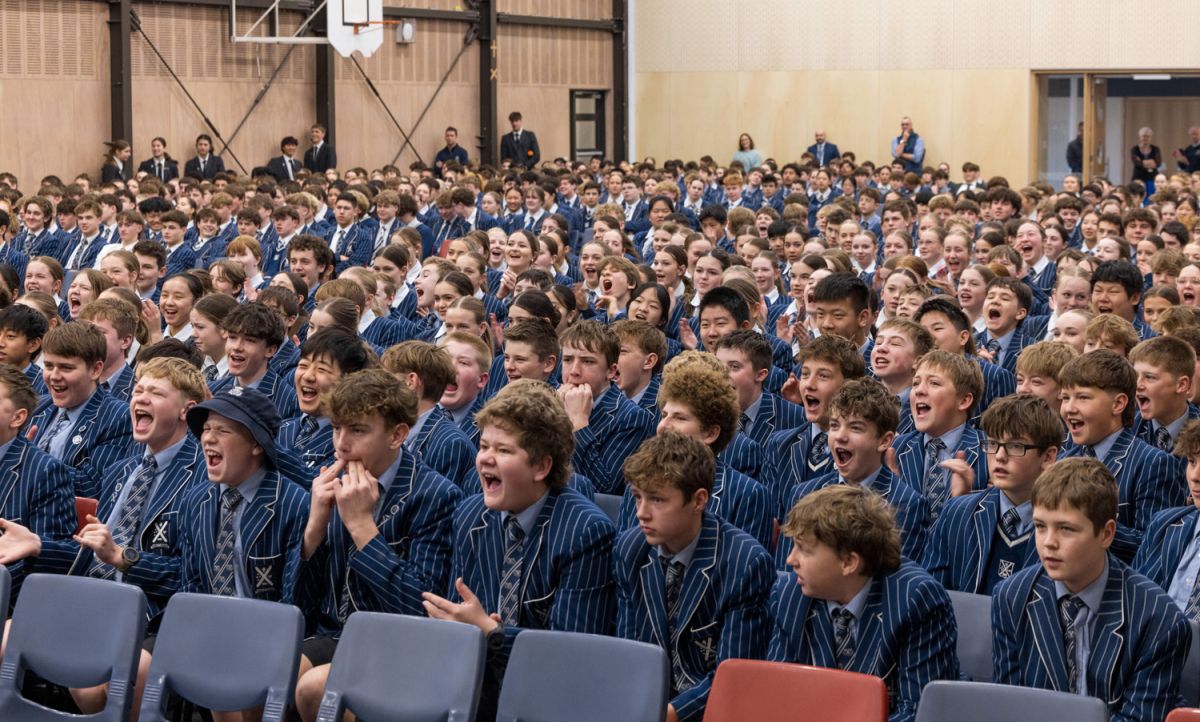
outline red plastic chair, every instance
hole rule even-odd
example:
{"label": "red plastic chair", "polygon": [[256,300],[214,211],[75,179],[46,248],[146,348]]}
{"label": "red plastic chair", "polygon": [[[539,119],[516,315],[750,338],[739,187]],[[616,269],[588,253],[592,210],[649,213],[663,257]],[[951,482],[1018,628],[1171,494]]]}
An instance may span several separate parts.
{"label": "red plastic chair", "polygon": [[86,517],[89,515],[95,515],[98,508],[98,500],[92,498],[80,497],[75,497],[75,506],[77,517],[77,526],[75,531],[76,535],[86,524]]}
{"label": "red plastic chair", "polygon": [[807,722],[886,722],[888,714],[888,700],[886,686],[882,679],[869,675],[797,664],[736,659],[730,659],[721,663],[716,673],[707,704],[704,722]]}
{"label": "red plastic chair", "polygon": [[1190,708],[1179,708],[1170,712],[1166,718],[1166,722],[1200,722],[1200,709]]}

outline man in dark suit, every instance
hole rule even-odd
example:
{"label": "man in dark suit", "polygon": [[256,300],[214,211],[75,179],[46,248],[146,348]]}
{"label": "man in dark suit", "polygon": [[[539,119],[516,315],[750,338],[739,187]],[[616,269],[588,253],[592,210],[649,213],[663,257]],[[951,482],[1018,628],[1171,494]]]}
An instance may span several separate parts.
{"label": "man in dark suit", "polygon": [[293,158],[300,142],[294,137],[288,136],[282,139],[280,146],[282,155],[271,159],[266,166],[268,172],[276,181],[281,183],[295,179],[301,167],[299,162]]}
{"label": "man in dark suit", "polygon": [[213,145],[211,137],[206,134],[202,134],[197,137],[195,145],[197,155],[185,163],[184,176],[204,180],[213,180],[216,175],[225,171],[222,157],[212,154]]}
{"label": "man in dark suit", "polygon": [[807,148],[807,152],[813,155],[819,167],[825,167],[841,158],[840,152],[836,144],[827,142],[825,130],[819,129],[815,131],[815,143]]}
{"label": "man in dark suit", "polygon": [[504,136],[501,142],[501,161],[509,160],[514,165],[520,165],[527,168],[535,168],[540,162],[540,148],[535,134],[530,131],[523,130],[523,120],[520,112],[511,112],[509,118],[513,132]]}
{"label": "man in dark suit", "polygon": [[335,148],[325,140],[327,132],[322,124],[314,124],[310,130],[310,138],[313,146],[304,153],[303,167],[315,173],[323,173],[329,169],[337,167],[337,158]]}

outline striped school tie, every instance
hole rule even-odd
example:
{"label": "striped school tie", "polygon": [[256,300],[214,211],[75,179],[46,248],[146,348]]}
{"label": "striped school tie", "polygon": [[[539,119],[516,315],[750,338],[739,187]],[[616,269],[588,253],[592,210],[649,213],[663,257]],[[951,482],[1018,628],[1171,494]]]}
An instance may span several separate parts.
{"label": "striped school tie", "polygon": [[235,569],[236,561],[236,531],[235,527],[236,511],[243,500],[242,493],[235,488],[227,488],[221,495],[221,514],[213,565],[211,593],[220,596],[236,596]]}

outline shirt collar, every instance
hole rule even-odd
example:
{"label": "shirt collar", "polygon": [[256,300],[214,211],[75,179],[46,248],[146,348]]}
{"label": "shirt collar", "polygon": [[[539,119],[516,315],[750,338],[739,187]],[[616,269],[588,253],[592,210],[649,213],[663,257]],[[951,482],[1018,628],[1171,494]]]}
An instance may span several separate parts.
{"label": "shirt collar", "polygon": [[368,307],[361,316],[357,327],[359,334],[363,334],[376,319],[375,313]]}
{"label": "shirt collar", "polygon": [[656,546],[656,550],[660,558],[666,558],[669,563],[679,562],[683,564],[685,570],[689,567],[693,560],[700,536],[698,532],[696,537],[684,548],[674,555],[669,554],[663,546]]}
{"label": "shirt collar", "polygon": [[[160,475],[173,460],[189,437],[185,435],[180,440],[171,446],[153,455]],[[146,452],[150,453],[148,447]]]}
{"label": "shirt collar", "polygon": [[[251,502],[257,493],[265,478],[267,470],[265,466],[261,466],[252,475],[235,488],[239,491],[243,498],[243,502],[247,504]],[[226,484],[220,484],[222,492],[231,487]]]}
{"label": "shirt collar", "polygon": [[999,494],[1000,504],[1000,513],[1001,517],[1011,509],[1016,509],[1021,522],[1021,530],[1029,529],[1032,524],[1032,503],[1030,499],[1019,505],[1014,504],[1003,491]]}
{"label": "shirt collar", "polygon": [[[1090,616],[1098,613],[1109,576],[1109,563],[1106,555],[1104,566],[1100,575],[1084,589],[1074,595],[1087,606]],[[1072,594],[1062,581],[1054,581],[1056,598],[1060,599]]]}
{"label": "shirt collar", "polygon": [[869,594],[874,580],[869,579],[863,586],[847,604],[843,605],[837,603],[831,600],[826,600],[827,609],[831,614],[838,609],[845,609],[851,613],[856,621],[861,620],[865,611]]}
{"label": "shirt collar", "polygon": [[946,450],[952,454],[958,447],[965,432],[966,424],[964,423],[945,433],[939,437],[933,437],[928,434],[924,434],[924,438],[926,446],[935,438],[940,438],[945,445]]}
{"label": "shirt collar", "polygon": [[1103,461],[1115,443],[1118,437],[1124,430],[1123,426],[1101,441],[1093,445],[1093,449],[1095,453],[1096,458]]}
{"label": "shirt collar", "polygon": [[758,414],[760,410],[763,398],[763,394],[760,390],[759,396],[742,412],[749,417],[752,424],[756,421]]}
{"label": "shirt collar", "polygon": [[1040,274],[1050,265],[1051,261],[1047,256],[1044,255],[1039,258],[1039,260],[1033,264],[1032,269],[1035,274]]}
{"label": "shirt collar", "polygon": [[1188,420],[1188,412],[1186,408],[1184,413],[1178,418],[1167,424],[1162,424],[1157,421],[1152,422],[1154,428],[1165,427],[1168,431],[1173,441],[1177,439],[1182,428]]}
{"label": "shirt collar", "polygon": [[377,481],[381,488],[380,499],[380,503],[393,483],[398,472],[400,466],[404,459],[404,452],[402,451],[388,468],[381,475],[377,477]]}
{"label": "shirt collar", "polygon": [[[882,470],[882,465],[878,467],[858,484],[863,488],[872,489],[874,486]],[[843,484],[848,484],[852,483],[839,473],[839,482]]]}
{"label": "shirt collar", "polygon": [[410,442],[416,439],[431,414],[436,407],[437,406],[429,408],[431,409],[418,415],[416,421],[411,427],[406,440]]}
{"label": "shirt collar", "polygon": [[503,512],[501,516],[505,519],[510,516],[515,516],[520,527],[527,538],[532,533],[535,524],[549,496],[548,489],[540,498],[523,510],[515,513],[509,512]]}

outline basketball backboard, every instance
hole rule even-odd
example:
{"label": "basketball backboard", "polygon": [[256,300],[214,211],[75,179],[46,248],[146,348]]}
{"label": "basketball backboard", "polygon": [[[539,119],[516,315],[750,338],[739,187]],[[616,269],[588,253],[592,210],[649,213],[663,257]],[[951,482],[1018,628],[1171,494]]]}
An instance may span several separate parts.
{"label": "basketball backboard", "polygon": [[[383,0],[323,0],[305,17],[296,30],[290,33],[281,33],[280,12],[281,0],[275,0],[258,15],[256,19],[245,28],[238,28],[238,0],[230,0],[231,40],[236,43],[301,44],[330,44],[345,58],[357,51],[367,58],[382,46],[385,28],[389,21],[383,20]],[[322,13],[326,13],[325,34],[308,34]]]}

